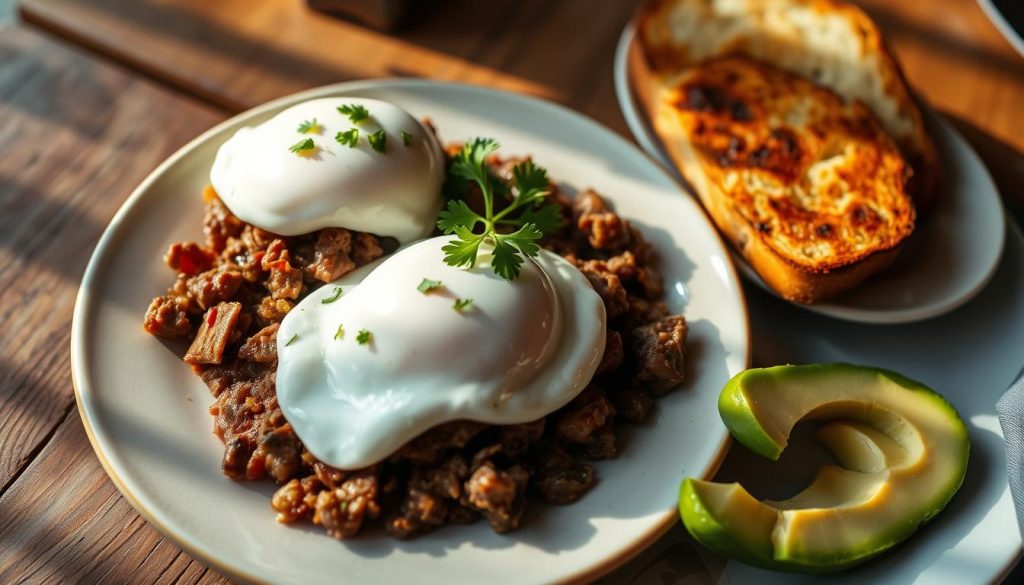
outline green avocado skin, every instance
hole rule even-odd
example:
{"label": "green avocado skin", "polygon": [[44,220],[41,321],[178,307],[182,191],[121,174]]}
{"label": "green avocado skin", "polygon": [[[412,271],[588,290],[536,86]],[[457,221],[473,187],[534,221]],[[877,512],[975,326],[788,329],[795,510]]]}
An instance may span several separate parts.
{"label": "green avocado skin", "polygon": [[[863,563],[888,550],[909,536],[943,509],[959,488],[966,474],[967,454],[955,478],[929,502],[923,504],[931,511],[873,537],[869,546],[856,551],[838,551],[829,558],[778,558],[773,556],[771,541],[761,551],[739,541],[721,519],[714,517],[689,478],[682,483],[680,490],[679,511],[688,532],[700,543],[723,556],[769,570],[814,574],[827,574],[842,571]],[[921,398],[950,413],[951,430],[964,441],[969,454],[968,430],[954,407],[943,397],[922,384],[890,370],[840,363],[831,364],[789,365],[747,370],[736,375],[724,387],[719,398],[720,415],[733,437],[750,450],[772,460],[777,460],[785,447],[776,443],[763,429],[756,417],[746,387],[750,384],[784,384],[790,380],[806,377],[854,375],[869,381],[882,376],[907,390],[922,394]]]}
{"label": "green avocado skin", "polygon": [[772,558],[770,545],[763,550],[758,550],[745,546],[737,540],[727,526],[710,514],[706,505],[694,488],[691,478],[687,478],[680,487],[679,511],[685,527],[692,537],[705,547],[724,557],[737,560],[747,564],[767,570],[818,575],[831,574],[851,568],[864,562],[885,551],[888,547],[883,548],[868,555],[852,560],[820,564],[813,564]]}

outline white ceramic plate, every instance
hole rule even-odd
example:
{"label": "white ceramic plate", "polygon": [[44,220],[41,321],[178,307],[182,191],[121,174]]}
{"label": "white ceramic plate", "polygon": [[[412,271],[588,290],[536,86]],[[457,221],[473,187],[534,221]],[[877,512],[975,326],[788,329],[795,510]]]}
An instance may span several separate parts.
{"label": "white ceramic plate", "polygon": [[[869,323],[903,323],[927,319],[955,309],[975,296],[989,280],[997,266],[1004,243],[1005,233],[1002,205],[996,187],[979,157],[953,127],[936,114],[926,110],[927,121],[940,153],[943,189],[935,209],[919,221],[915,231],[891,268],[830,302],[801,306],[808,310],[841,319]],[[631,25],[623,32],[616,55],[614,75],[618,101],[628,126],[642,148],[675,174],[679,175],[636,102],[628,82],[628,51],[635,35]],[[769,290],[753,270],[738,254],[733,254],[736,265],[746,277],[764,289]]]}
{"label": "white ceramic plate", "polygon": [[[436,582],[532,583],[588,580],[610,570],[653,542],[674,524],[677,487],[684,475],[712,475],[724,453],[727,435],[715,411],[721,385],[748,364],[749,334],[743,294],[724,246],[698,206],[670,176],[622,138],[578,114],[536,99],[472,87],[407,80],[358,82],[324,87],[279,100],[234,117],[197,138],[156,169],[127,200],[103,235],[90,262],[77,301],[72,334],[72,365],[80,414],[99,458],[114,482],[145,518],[179,545],[224,572],[245,581],[385,583],[422,582],[427,574]],[[504,153],[532,153],[554,178],[579,188],[594,186],[645,234],[659,252],[671,309],[683,311],[690,323],[687,383],[659,401],[652,423],[626,430],[619,458],[597,464],[600,481],[579,503],[560,507],[534,506],[519,531],[497,536],[485,523],[449,528],[403,543],[374,532],[346,543],[329,539],[319,529],[278,525],[269,507],[270,483],[234,483],[220,474],[221,445],[211,432],[210,393],[169,348],[143,332],[140,321],[150,299],[170,284],[172,276],[159,259],[170,242],[201,238],[201,195],[216,148],[240,126],[256,123],[298,101],[332,95],[350,95],[390,100],[418,116],[431,116],[445,141],[484,135],[499,139]]]}

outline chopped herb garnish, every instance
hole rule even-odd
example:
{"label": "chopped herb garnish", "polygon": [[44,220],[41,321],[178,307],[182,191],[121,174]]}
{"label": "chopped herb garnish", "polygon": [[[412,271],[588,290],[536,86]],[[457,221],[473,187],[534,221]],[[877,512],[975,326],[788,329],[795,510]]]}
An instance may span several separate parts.
{"label": "chopped herb garnish", "polygon": [[289,346],[293,343],[299,338],[299,334],[294,334],[285,344],[285,346]]}
{"label": "chopped herb garnish", "polygon": [[297,129],[299,133],[305,134],[312,133],[318,133],[320,129],[320,126],[315,118],[311,120],[306,120],[300,123]]}
{"label": "chopped herb garnish", "polygon": [[342,324],[339,324],[338,328],[334,337],[335,340],[341,339],[344,335],[344,328]]}
{"label": "chopped herb garnish", "polygon": [[311,137],[305,139],[300,141],[291,146],[289,150],[294,153],[301,154],[307,151],[311,151],[316,147]]}
{"label": "chopped herb garnish", "polygon": [[369,142],[372,149],[379,153],[384,153],[386,148],[386,135],[382,129],[367,136]]}
{"label": "chopped herb garnish", "polygon": [[322,304],[327,304],[332,303],[338,300],[342,296],[343,292],[342,287],[335,287],[334,291],[331,296],[325,298],[321,300]]}
{"label": "chopped herb garnish", "polygon": [[417,288],[418,291],[425,294],[441,286],[442,286],[442,281],[434,280],[423,278],[421,282]]}
{"label": "chopped herb garnish", "polygon": [[413,139],[413,135],[405,131],[401,131],[401,136],[404,146],[409,147],[411,144]]}
{"label": "chopped herb garnish", "polygon": [[462,312],[473,304],[473,299],[469,298],[457,298],[451,307],[458,312]]}
{"label": "chopped herb garnish", "polygon": [[369,330],[365,329],[361,329],[357,334],[356,340],[358,344],[363,345],[372,342],[372,334]]}
{"label": "chopped herb garnish", "polygon": [[352,128],[345,131],[340,131],[336,133],[335,140],[342,145],[346,145],[351,148],[356,147],[359,137],[359,132],[357,128]]}
{"label": "chopped herb garnish", "polygon": [[[546,232],[556,229],[562,222],[560,208],[546,200],[549,193],[546,171],[527,160],[516,165],[513,169],[514,196],[509,204],[499,212],[494,212],[495,181],[486,162],[487,157],[499,147],[494,139],[477,138],[466,143],[449,168],[449,175],[465,181],[473,181],[479,186],[484,202],[484,216],[472,210],[464,200],[450,200],[446,209],[440,213],[437,226],[446,233],[458,236],[443,247],[445,263],[454,266],[475,266],[480,245],[486,241],[493,245],[491,265],[495,273],[509,281],[518,277],[524,258],[536,256],[539,252],[538,242]],[[514,231],[507,233],[497,231],[499,226],[506,226]],[[475,232],[479,223],[484,229],[479,233]]]}
{"label": "chopped herb garnish", "polygon": [[357,124],[369,118],[369,112],[363,105],[347,104],[337,108],[337,111],[343,115],[347,116],[352,123]]}

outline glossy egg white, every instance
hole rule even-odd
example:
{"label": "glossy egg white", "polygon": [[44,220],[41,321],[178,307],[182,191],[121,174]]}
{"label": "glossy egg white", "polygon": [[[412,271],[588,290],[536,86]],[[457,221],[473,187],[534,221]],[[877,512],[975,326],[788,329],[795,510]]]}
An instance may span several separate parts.
{"label": "glossy egg white", "polygon": [[[310,100],[288,108],[259,125],[241,128],[219,149],[210,172],[211,184],[227,207],[243,221],[281,235],[298,235],[331,226],[394,237],[403,243],[429,236],[442,203],[440,189],[444,179],[444,156],[434,135],[405,110],[384,101],[362,98],[336,97]],[[356,124],[337,109],[347,104],[365,107],[371,117]],[[339,143],[335,135],[354,128],[360,133],[354,147]],[[379,130],[385,131],[384,153],[373,150],[367,136]],[[292,153],[290,147],[308,138],[313,140],[314,149]],[[317,121],[312,133],[301,133],[298,128],[303,122]]]}
{"label": "glossy egg white", "polygon": [[[384,260],[361,268],[309,295],[285,317],[278,334],[277,397],[283,413],[311,453],[321,460],[340,469],[362,468],[384,459],[419,434],[444,422],[465,419],[497,424],[527,423],[555,411],[574,397],[590,382],[604,352],[606,329],[605,306],[582,273],[560,256],[546,251],[524,263],[519,279],[507,281],[492,273],[489,256],[483,252],[472,270],[445,265],[441,247],[451,239],[444,235],[408,246]],[[425,293],[417,289],[424,278],[443,282],[441,286]],[[460,312],[453,307],[455,299],[472,299],[472,304]],[[373,336],[366,344],[356,341],[361,329]],[[343,290],[338,300],[326,303],[339,286]]]}

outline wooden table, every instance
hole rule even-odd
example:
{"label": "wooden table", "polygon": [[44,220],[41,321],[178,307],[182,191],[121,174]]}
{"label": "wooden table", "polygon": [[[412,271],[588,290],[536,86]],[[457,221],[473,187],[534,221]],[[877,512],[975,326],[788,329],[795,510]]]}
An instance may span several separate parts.
{"label": "wooden table", "polygon": [[[416,76],[463,81],[526,92],[562,102],[626,134],[613,94],[611,59],[620,32],[637,1],[453,0],[429,3],[408,31],[391,36],[308,11],[300,0],[23,0],[20,13],[27,26],[0,28],[0,321],[4,335],[0,336],[0,582],[215,582],[225,580],[162,538],[138,516],[107,479],[87,441],[75,408],[69,373],[69,325],[78,282],[96,240],[119,205],[138,182],[176,147],[231,113],[300,89],[358,77]],[[1024,63],[998,35],[971,0],[862,1],[884,27],[913,84],[931,104],[952,116],[986,159],[1011,202],[1020,200],[1024,167]]]}

